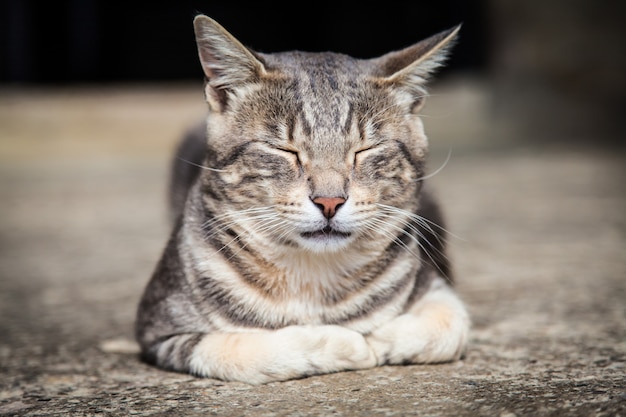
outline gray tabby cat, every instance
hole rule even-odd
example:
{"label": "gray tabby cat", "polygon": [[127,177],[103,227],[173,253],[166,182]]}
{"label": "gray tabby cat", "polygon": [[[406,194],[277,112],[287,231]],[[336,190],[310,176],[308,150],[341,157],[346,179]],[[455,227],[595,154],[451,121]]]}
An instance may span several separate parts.
{"label": "gray tabby cat", "polygon": [[261,54],[246,48],[216,22],[202,15],[193,20],[201,64],[208,80],[205,90],[209,110],[208,123],[182,143],[172,189],[176,227],[139,305],[136,332],[145,360],[163,368],[208,377],[258,384],[338,371],[364,369],[385,364],[434,363],[459,359],[467,342],[469,319],[463,304],[450,287],[450,269],[444,251],[445,234],[440,213],[424,183],[427,140],[418,114],[426,94],[424,85],[432,71],[442,64],[458,28],[438,34],[410,47],[375,59],[359,60],[341,54],[296,52]]}

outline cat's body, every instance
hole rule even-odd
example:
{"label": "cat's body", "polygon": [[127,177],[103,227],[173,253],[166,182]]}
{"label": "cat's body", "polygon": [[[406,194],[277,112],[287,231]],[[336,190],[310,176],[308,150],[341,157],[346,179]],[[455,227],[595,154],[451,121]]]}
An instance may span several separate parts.
{"label": "cat's body", "polygon": [[164,368],[224,379],[259,383],[351,369],[362,369],[384,364],[442,362],[459,358],[467,340],[468,320],[464,306],[449,286],[450,270],[444,251],[445,236],[438,207],[423,184],[427,143],[417,111],[423,101],[425,78],[443,60],[445,47],[457,32],[442,33],[406,49],[371,60],[357,60],[343,55],[303,53],[260,54],[249,51],[211,19],[200,15],[194,22],[201,61],[207,78],[206,96],[210,111],[207,124],[190,135],[181,146],[172,186],[172,203],[176,227],[139,306],[136,333],[145,359]]}

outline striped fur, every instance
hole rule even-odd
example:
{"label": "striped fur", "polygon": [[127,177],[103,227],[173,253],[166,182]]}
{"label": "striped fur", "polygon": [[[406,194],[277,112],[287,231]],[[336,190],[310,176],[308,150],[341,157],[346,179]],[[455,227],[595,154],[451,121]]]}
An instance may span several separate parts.
{"label": "striped fur", "polygon": [[433,69],[441,64],[458,28],[435,36],[406,49],[369,60],[358,60],[340,54],[294,52],[262,55],[247,49],[209,17],[199,16],[194,21],[201,64],[207,77],[206,95],[209,111],[207,122],[192,132],[180,146],[172,180],[172,212],[177,225],[139,305],[136,329],[144,359],[163,368],[223,379],[260,383],[385,364],[442,362],[459,358],[465,346],[469,324],[464,306],[451,289],[451,272],[445,253],[445,236],[441,214],[424,181],[427,141],[418,113],[425,95],[424,84]]}

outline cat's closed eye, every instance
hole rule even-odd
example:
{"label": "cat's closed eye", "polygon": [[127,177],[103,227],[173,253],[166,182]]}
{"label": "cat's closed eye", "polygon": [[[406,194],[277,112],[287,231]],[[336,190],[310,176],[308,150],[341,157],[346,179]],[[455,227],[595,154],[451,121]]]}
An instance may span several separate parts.
{"label": "cat's closed eye", "polygon": [[353,165],[355,167],[360,164],[369,156],[376,152],[377,148],[376,146],[369,146],[360,149],[354,152],[354,156]]}
{"label": "cat's closed eye", "polygon": [[299,152],[298,150],[290,148],[282,148],[278,147],[277,150],[290,155],[293,159],[294,157],[297,164],[299,168],[302,166],[300,157]]}

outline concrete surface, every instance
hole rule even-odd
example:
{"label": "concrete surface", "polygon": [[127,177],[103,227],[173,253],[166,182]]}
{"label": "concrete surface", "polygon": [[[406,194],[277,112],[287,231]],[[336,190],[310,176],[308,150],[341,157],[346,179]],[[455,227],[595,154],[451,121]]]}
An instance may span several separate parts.
{"label": "concrete surface", "polygon": [[489,118],[489,95],[471,82],[441,86],[424,119],[433,144],[433,171],[452,148],[451,161],[433,179],[444,202],[452,232],[459,236],[450,242],[460,293],[469,306],[473,321],[472,341],[464,361],[434,366],[384,367],[365,371],[340,373],[260,386],[223,382],[157,370],[139,361],[132,340],[132,326],[136,304],[167,237],[164,189],[169,154],[179,133],[204,113],[200,86],[149,86],[120,88],[34,91],[0,90],[0,416],[72,415],[297,416],[313,415],[424,416],[626,416],[626,159],[622,151],[593,148],[595,138],[589,138],[589,146],[525,146],[506,124]]}

